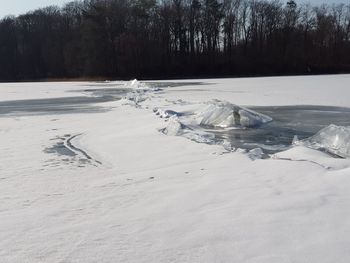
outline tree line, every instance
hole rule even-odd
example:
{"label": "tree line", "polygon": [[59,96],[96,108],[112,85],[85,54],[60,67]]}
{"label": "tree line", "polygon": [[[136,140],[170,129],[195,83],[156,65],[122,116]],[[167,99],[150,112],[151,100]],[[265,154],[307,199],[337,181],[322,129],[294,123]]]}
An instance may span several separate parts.
{"label": "tree line", "polygon": [[157,78],[211,76],[264,75],[350,72],[350,6],[345,4],[314,6],[303,4],[299,5],[295,1],[265,0],[87,0],[71,2],[60,8],[52,6],[36,10],[16,17],[10,16],[0,19],[0,80],[29,80],[53,78],[127,78],[131,77],[146,78]]}

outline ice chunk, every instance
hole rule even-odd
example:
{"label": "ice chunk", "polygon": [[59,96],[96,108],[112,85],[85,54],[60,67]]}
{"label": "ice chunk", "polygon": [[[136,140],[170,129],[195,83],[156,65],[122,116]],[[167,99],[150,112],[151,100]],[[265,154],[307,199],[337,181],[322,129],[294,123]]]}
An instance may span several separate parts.
{"label": "ice chunk", "polygon": [[262,159],[262,158],[264,154],[263,150],[260,148],[257,148],[250,150],[248,153],[249,158],[253,160]]}
{"label": "ice chunk", "polygon": [[126,94],[125,98],[130,101],[133,101],[136,105],[148,99],[148,97],[142,92],[130,92]]}
{"label": "ice chunk", "polygon": [[130,83],[130,87],[134,88],[138,88],[140,83],[138,83],[140,82],[136,79],[132,80]]}
{"label": "ice chunk", "polygon": [[214,138],[215,140],[215,135],[213,134],[202,131],[196,131],[187,129],[182,136],[186,138],[196,142],[199,143],[213,144],[215,143]]}
{"label": "ice chunk", "polygon": [[297,145],[299,143],[299,139],[297,135],[294,135],[292,142],[292,145]]}
{"label": "ice chunk", "polygon": [[137,81],[139,80],[135,79],[134,80],[127,82],[125,85],[132,89],[140,91],[151,92],[155,92],[162,91],[162,89],[158,87],[154,86],[150,86],[148,83]]}
{"label": "ice chunk", "polygon": [[270,117],[256,112],[246,108],[240,107],[231,103],[215,100],[206,105],[202,110],[198,112],[198,120],[200,125],[226,128],[231,127],[257,127],[265,123],[272,121]]}
{"label": "ice chunk", "polygon": [[146,90],[150,89],[146,83],[138,81],[139,80],[135,79],[134,80],[127,82],[125,85],[132,89],[137,90]]}
{"label": "ice chunk", "polygon": [[165,110],[158,108],[154,108],[153,111],[155,114],[161,118],[165,118],[165,119],[169,118],[173,116],[177,116],[178,117],[182,115],[182,114],[172,110]]}
{"label": "ice chunk", "polygon": [[222,145],[224,148],[226,150],[230,152],[232,152],[236,150],[234,146],[228,141],[224,140],[222,143]]}
{"label": "ice chunk", "polygon": [[329,153],[336,155],[343,158],[350,158],[350,127],[338,126],[332,124],[325,128],[321,130],[313,136],[307,139],[300,141],[295,142],[296,145],[302,145],[313,149],[322,150]]}
{"label": "ice chunk", "polygon": [[181,123],[180,123],[178,119],[173,117],[174,118],[170,118],[168,123],[167,127],[162,130],[163,133],[167,135],[174,136],[179,136],[183,134],[184,132],[185,126]]}
{"label": "ice chunk", "polygon": [[215,135],[203,131],[197,130],[193,130],[182,123],[179,120],[176,116],[172,116],[174,117],[170,117],[168,123],[167,122],[167,127],[161,130],[164,134],[172,136],[181,136],[196,142],[201,143],[206,143],[210,144],[214,142],[215,136]]}

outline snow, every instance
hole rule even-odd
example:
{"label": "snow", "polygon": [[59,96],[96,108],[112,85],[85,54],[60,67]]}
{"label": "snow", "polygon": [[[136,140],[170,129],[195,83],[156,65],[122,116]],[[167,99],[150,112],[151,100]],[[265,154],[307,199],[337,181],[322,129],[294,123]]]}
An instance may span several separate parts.
{"label": "snow", "polygon": [[350,167],[350,163],[349,160],[345,159],[336,158],[332,158],[326,153],[303,146],[297,146],[285,151],[274,154],[271,158],[278,160],[288,160],[302,162],[308,162],[316,164],[326,169],[331,170],[342,170]]}
{"label": "snow", "polygon": [[192,85],[184,87],[175,87],[170,89],[164,96],[167,100],[174,101],[180,99],[185,101],[200,102],[209,101],[213,99],[217,99],[223,101],[228,101],[237,105],[250,107],[250,105],[256,106],[311,105],[321,105],[347,107],[349,106],[349,99],[347,98],[350,75],[324,75],[322,76],[304,76],[300,77],[296,76],[282,77],[268,77],[225,79],[181,80],[176,82],[202,82],[202,85]]}
{"label": "snow", "polygon": [[[300,145],[277,154],[271,159],[250,159],[254,155],[259,157],[259,149],[249,154],[242,148],[232,152],[229,145],[198,143],[186,137],[183,133],[198,136],[206,135],[191,126],[196,117],[193,113],[215,98],[244,108],[250,105],[326,105],[350,107],[349,75],[239,79],[184,80],[175,82],[202,82],[202,85],[165,88],[161,91],[141,88],[145,100],[125,105],[126,99],[98,104],[111,110],[97,113],[54,114],[22,116],[18,115],[0,116],[0,262],[19,262],[205,262],[348,262],[350,258],[349,246],[350,238],[350,176],[349,159],[335,158],[326,153]],[[84,95],[84,91],[90,83],[30,83],[0,84],[1,100],[35,99]],[[65,138],[71,138],[72,145],[88,154],[91,160],[78,151],[74,157],[55,155],[44,150],[62,141],[67,142]],[[166,110],[178,113],[161,118],[153,112],[155,108],[165,114]],[[139,85],[129,88],[134,93],[140,90]],[[130,82],[114,82],[122,85],[130,86]],[[115,83],[107,82],[109,88]],[[169,134],[161,133],[166,128]]]}

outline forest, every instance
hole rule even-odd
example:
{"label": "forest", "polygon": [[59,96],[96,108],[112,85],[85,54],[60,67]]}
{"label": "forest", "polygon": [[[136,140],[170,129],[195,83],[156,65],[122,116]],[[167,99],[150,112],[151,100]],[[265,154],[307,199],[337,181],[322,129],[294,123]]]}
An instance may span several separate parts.
{"label": "forest", "polygon": [[345,4],[312,6],[294,1],[266,0],[87,0],[70,2],[62,7],[51,6],[32,11],[22,15],[5,17],[0,20],[0,81],[94,78],[108,79],[137,78],[173,78],[308,74],[341,73],[350,73],[350,6]]}

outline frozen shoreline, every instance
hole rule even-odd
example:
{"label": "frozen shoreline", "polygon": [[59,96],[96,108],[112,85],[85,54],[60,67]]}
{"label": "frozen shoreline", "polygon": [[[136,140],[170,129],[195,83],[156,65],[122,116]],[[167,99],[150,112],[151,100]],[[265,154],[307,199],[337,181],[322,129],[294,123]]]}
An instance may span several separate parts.
{"label": "frozen shoreline", "polygon": [[[204,85],[166,88],[151,94],[152,98],[139,103],[140,107],[125,105],[126,101],[105,102],[97,105],[107,107],[110,111],[85,114],[79,113],[63,115],[15,116],[1,117],[0,128],[0,261],[7,262],[273,262],[348,262],[350,257],[348,250],[350,225],[349,201],[350,167],[347,160],[330,158],[318,151],[301,147],[276,155],[275,159],[252,161],[247,155],[239,153],[227,154],[222,146],[195,143],[183,137],[165,135],[159,132],[167,124],[153,112],[153,107],[166,107],[175,111],[191,108],[183,102],[196,103],[219,99],[242,105],[321,105],[350,107],[349,75],[328,76],[208,80],[200,80]],[[35,83],[31,84],[0,84],[1,101],[77,96],[69,90],[83,91],[88,83]],[[82,162],[76,157],[69,158],[43,152],[46,148],[56,144],[58,138],[68,135],[81,134],[72,144],[103,164],[96,166]]]}

